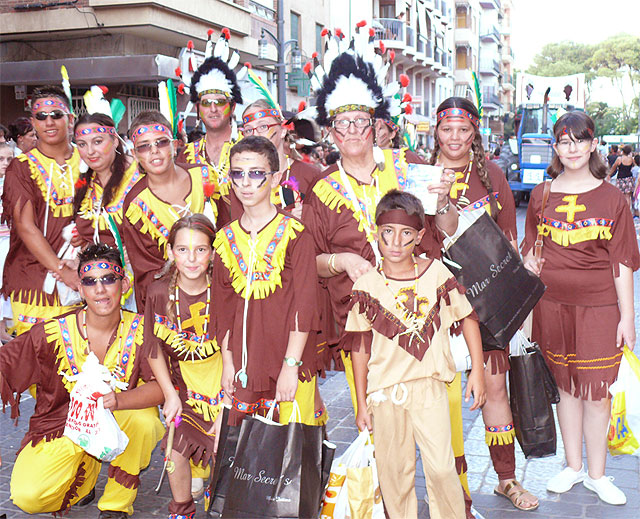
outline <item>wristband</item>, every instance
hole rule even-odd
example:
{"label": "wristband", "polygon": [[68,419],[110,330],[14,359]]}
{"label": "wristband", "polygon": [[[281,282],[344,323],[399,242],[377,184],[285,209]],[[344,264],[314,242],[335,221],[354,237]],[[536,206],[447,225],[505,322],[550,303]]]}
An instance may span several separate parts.
{"label": "wristband", "polygon": [[291,367],[298,366],[302,366],[303,362],[297,360],[293,357],[285,357],[283,360],[284,363]]}
{"label": "wristband", "polygon": [[329,271],[332,275],[336,275],[339,274],[335,266],[336,253],[332,253],[329,258],[327,265]]}
{"label": "wristband", "polygon": [[451,205],[449,199],[446,204],[441,208],[436,210],[436,214],[438,215],[442,215],[446,214],[449,210]]}

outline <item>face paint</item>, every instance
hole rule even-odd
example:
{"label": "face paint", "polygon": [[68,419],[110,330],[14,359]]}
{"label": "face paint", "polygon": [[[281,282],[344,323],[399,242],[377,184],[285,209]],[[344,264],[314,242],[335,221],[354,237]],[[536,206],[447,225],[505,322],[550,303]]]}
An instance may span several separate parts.
{"label": "face paint", "polygon": [[389,244],[384,234],[385,233],[381,233],[381,238],[384,244],[384,245],[388,247],[389,245]]}
{"label": "face paint", "polygon": [[264,177],[264,178],[258,186],[258,189],[262,188],[265,184],[267,181],[267,176]]}
{"label": "face paint", "polygon": [[222,111],[223,115],[225,116],[229,115],[231,111],[231,107],[229,103],[228,104],[227,103]]}
{"label": "face paint", "polygon": [[409,246],[414,243],[415,239],[413,237],[411,240],[401,246],[404,248],[405,248]]}
{"label": "face paint", "polygon": [[193,228],[192,230],[190,227],[189,232],[189,250],[192,251],[194,250],[193,242],[194,236]]}

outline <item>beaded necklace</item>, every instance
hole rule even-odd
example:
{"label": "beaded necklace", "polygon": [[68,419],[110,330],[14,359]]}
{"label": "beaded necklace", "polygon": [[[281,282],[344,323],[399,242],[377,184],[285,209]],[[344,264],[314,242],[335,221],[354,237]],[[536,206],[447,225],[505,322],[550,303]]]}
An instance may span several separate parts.
{"label": "beaded necklace", "polygon": [[387,288],[394,297],[395,307],[401,312],[403,321],[406,321],[406,330],[398,335],[410,335],[409,344],[411,344],[416,337],[421,342],[425,342],[421,336],[420,332],[425,323],[425,319],[418,316],[418,292],[417,288],[418,282],[418,262],[412,253],[412,257],[414,264],[414,284],[412,288],[413,296],[413,311],[408,310],[398,298],[396,293],[391,287],[383,269],[383,265],[379,266],[379,271]]}
{"label": "beaded necklace", "polygon": [[[87,345],[85,349],[85,354],[88,354],[90,352],[88,331],[87,327],[86,308],[82,309],[82,329],[84,337],[86,341]],[[117,332],[117,339],[119,343],[119,350],[122,354],[122,333],[123,323],[122,310],[120,310],[120,321],[118,325]]]}
{"label": "beaded necklace", "polygon": [[178,343],[173,345],[178,352],[181,352],[186,360],[190,353],[191,356],[191,361],[194,361],[194,353],[202,361],[202,357],[199,352],[205,339],[209,315],[211,295],[211,281],[207,275],[207,297],[204,316],[205,319],[203,327],[203,332],[200,338],[198,348],[191,351],[184,347],[183,340],[185,336],[183,332],[181,318],[179,302],[179,288],[176,283],[174,299],[176,310],[176,317],[178,328],[178,332],[177,337]]}

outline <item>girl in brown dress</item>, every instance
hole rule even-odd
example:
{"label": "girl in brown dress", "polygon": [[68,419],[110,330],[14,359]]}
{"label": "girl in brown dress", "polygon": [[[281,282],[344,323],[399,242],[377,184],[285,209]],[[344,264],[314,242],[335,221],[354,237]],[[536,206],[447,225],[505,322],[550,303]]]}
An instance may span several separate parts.
{"label": "girl in brown dress", "polygon": [[[539,185],[532,191],[527,214],[525,239],[522,246],[526,266],[541,277],[548,289],[534,310],[532,338],[540,345],[546,360],[558,383],[560,395],[557,411],[565,452],[567,467],[548,481],[547,490],[563,494],[580,481],[608,504],[625,504],[626,496],[604,474],[607,449],[607,435],[611,403],[608,388],[616,379],[624,343],[632,350],[635,342],[633,285],[633,272],[640,267],[640,258],[632,217],[622,194],[617,188],[606,182],[607,168],[598,156],[594,124],[586,114],[576,111],[564,115],[554,124],[555,155],[548,171],[552,178],[548,200],[541,210],[544,184]],[[534,257],[533,245],[539,232],[544,236],[542,258]],[[586,445],[588,473],[582,462],[583,437]]]}

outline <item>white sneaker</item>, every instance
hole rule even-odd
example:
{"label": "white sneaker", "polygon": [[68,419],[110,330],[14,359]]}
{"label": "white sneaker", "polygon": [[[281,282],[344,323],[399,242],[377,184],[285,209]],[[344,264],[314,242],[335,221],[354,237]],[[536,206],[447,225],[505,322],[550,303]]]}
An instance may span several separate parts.
{"label": "white sneaker", "polygon": [[192,478],[191,485],[191,493],[194,500],[200,498],[204,492],[204,482],[203,478]]}
{"label": "white sneaker", "polygon": [[570,467],[567,467],[550,479],[547,484],[547,491],[557,493],[564,493],[568,491],[576,484],[584,480],[586,475],[583,464],[578,472]]}
{"label": "white sneaker", "polygon": [[586,488],[596,493],[600,499],[606,503],[613,505],[622,505],[626,504],[626,497],[624,493],[611,482],[615,479],[611,476],[603,476],[598,479],[592,479],[587,475],[584,479],[583,484]]}

